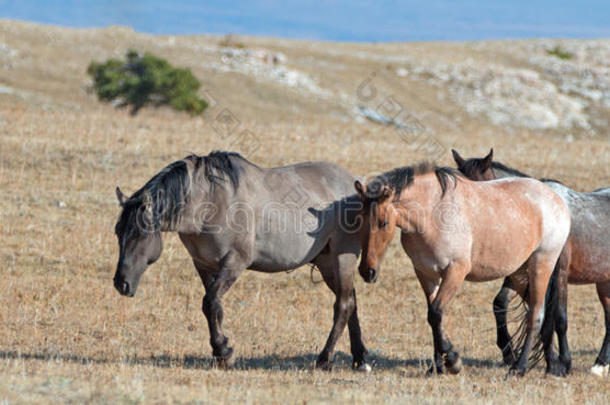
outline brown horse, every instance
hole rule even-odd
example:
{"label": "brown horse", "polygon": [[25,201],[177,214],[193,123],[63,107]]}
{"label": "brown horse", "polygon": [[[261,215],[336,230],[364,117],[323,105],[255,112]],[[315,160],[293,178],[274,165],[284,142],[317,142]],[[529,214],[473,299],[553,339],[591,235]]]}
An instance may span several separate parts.
{"label": "brown horse", "polygon": [[[602,347],[591,372],[599,376],[607,376],[610,362],[610,263],[607,259],[610,255],[610,188],[599,189],[589,193],[579,193],[553,180],[543,179],[541,180],[562,198],[570,211],[572,220],[570,234],[558,263],[560,274],[558,280],[560,284],[596,284],[598,296],[604,310],[606,332]],[[528,175],[493,161],[493,149],[485,158],[464,159],[454,150],[453,155],[460,171],[473,180],[488,180],[507,177],[529,177]],[[523,286],[515,286],[512,281],[507,279],[494,301],[494,310],[498,331],[498,345],[503,352],[505,360],[510,364],[514,357],[506,322],[506,311],[511,300],[516,295],[515,288],[523,291]],[[555,312],[555,323],[560,349],[560,372],[569,373],[571,364],[567,341],[567,294],[562,294]],[[559,285],[559,292],[567,291],[566,287]],[[555,357],[552,352],[546,356]]]}
{"label": "brown horse", "polygon": [[443,329],[443,313],[464,280],[479,282],[510,276],[516,277],[520,268],[526,272],[530,288],[528,330],[519,359],[510,371],[523,376],[535,340],[542,329],[548,329],[544,311],[551,303],[545,297],[554,266],[569,233],[570,221],[569,212],[561,199],[539,181],[531,179],[511,179],[488,182],[474,182],[462,177],[456,170],[423,164],[416,167],[403,167],[380,175],[365,186],[357,181],[355,186],[364,204],[362,212],[363,222],[361,233],[363,250],[359,271],[366,282],[373,282],[377,279],[380,263],[397,227],[401,229],[401,241],[403,248],[412,261],[416,274],[428,301],[428,321],[433,331],[434,349],[434,365],[437,372],[443,373],[445,365],[450,373],[458,373],[461,368],[461,360]]}

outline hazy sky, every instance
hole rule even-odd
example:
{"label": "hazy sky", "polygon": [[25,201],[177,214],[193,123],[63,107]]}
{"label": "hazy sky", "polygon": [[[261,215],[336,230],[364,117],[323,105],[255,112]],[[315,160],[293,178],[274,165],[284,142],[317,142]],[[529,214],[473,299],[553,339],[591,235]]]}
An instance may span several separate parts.
{"label": "hazy sky", "polygon": [[266,0],[260,1],[222,1],[100,0],[81,1],[75,0],[0,0],[0,17],[79,27],[95,27],[116,24],[130,26],[141,32],[176,34],[209,33],[230,33],[312,39],[322,39],[348,41],[462,40],[501,38],[554,37],[610,37],[610,0],[567,1],[563,0],[480,0],[368,1],[349,0],[309,1]]}

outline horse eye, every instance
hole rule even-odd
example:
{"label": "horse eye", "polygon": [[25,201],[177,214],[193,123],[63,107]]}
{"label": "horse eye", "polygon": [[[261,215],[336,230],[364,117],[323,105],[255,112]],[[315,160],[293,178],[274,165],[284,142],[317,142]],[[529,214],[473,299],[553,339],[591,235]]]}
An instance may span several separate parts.
{"label": "horse eye", "polygon": [[381,229],[382,228],[386,227],[387,225],[387,221],[386,221],[380,224]]}

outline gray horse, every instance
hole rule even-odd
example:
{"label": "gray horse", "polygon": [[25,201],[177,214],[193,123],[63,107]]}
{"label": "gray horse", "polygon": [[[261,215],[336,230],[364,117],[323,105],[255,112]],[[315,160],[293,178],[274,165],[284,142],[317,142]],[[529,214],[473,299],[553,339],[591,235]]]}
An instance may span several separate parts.
{"label": "gray horse", "polygon": [[[563,199],[569,209],[572,220],[570,234],[558,261],[561,275],[558,279],[560,296],[559,305],[555,312],[555,326],[558,338],[560,352],[558,369],[548,371],[564,375],[570,371],[571,365],[567,339],[567,294],[563,294],[565,283],[580,284],[596,284],[599,299],[604,309],[606,331],[601,350],[591,370],[592,375],[607,376],[610,364],[610,260],[610,188],[603,188],[587,193],[579,193],[554,180],[548,179],[540,179]],[[464,159],[453,149],[453,155],[460,171],[472,180],[488,180],[507,177],[531,177],[525,174],[493,160],[493,149],[485,158]],[[515,285],[507,278],[502,288],[494,300],[494,309],[498,331],[498,345],[503,352],[505,362],[512,363],[514,355],[506,325],[506,311],[511,300],[515,295]],[[550,346],[547,355],[555,361],[555,356]]]}
{"label": "gray horse", "polygon": [[135,294],[141,276],[147,267],[158,259],[162,250],[161,232],[176,232],[189,253],[205,287],[202,309],[208,323],[213,356],[220,366],[226,367],[233,353],[222,328],[223,314],[221,299],[245,269],[271,273],[285,271],[311,262],[318,267],[326,284],[335,294],[334,323],[327,341],[316,362],[317,367],[330,370],[335,346],[347,323],[349,331],[354,370],[370,371],[366,359],[367,351],[362,341],[356,306],[356,295],[353,285],[353,276],[360,250],[357,226],[358,199],[353,193],[354,177],[339,166],[324,162],[308,162],[277,168],[263,168],[251,163],[237,153],[214,152],[206,156],[192,155],[169,165],[128,199],[117,186],[117,196],[123,209],[115,229],[121,249],[113,284],[122,295],[131,296]]}

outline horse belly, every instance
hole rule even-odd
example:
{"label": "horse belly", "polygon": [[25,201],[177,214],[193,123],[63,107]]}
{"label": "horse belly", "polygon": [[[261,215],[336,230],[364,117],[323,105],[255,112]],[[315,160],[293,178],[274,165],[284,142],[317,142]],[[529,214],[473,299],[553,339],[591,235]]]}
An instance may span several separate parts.
{"label": "horse belly", "polygon": [[505,277],[517,271],[528,259],[538,246],[539,242],[523,234],[518,238],[503,235],[502,237],[489,237],[482,242],[473,245],[473,251],[471,263],[471,270],[466,279],[469,281],[480,282],[493,280]]}
{"label": "horse belly", "polygon": [[269,272],[273,272],[293,269],[311,262],[315,258],[328,242],[328,238],[322,237],[305,232],[274,232],[257,235],[250,269],[255,270]]}
{"label": "horse belly", "polygon": [[608,258],[610,254],[610,250],[606,241],[586,240],[582,240],[582,238],[572,238],[569,240],[570,246],[570,264],[568,270],[568,282],[572,284],[589,284],[603,282],[610,280],[610,262]]}

